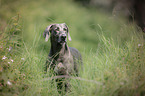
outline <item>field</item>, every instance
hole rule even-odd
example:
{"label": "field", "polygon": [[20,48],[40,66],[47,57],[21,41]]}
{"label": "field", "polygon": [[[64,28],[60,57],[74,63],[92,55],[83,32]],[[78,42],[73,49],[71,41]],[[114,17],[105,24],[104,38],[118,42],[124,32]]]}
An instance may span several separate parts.
{"label": "field", "polygon": [[77,48],[81,52],[83,59],[83,69],[80,74],[79,79],[73,78],[70,80],[71,86],[71,92],[67,93],[66,96],[145,96],[145,46],[144,35],[141,31],[134,23],[130,23],[123,17],[115,16],[108,12],[98,9],[89,7],[85,7],[80,4],[75,2],[72,0],[12,0],[3,1],[5,0],[0,0],[0,67],[0,96],[59,96],[57,90],[56,83],[47,78],[50,78],[49,73],[44,74],[44,66],[49,52],[50,46],[50,42],[45,42],[45,38],[43,38],[43,32],[48,25],[55,23],[67,23],[72,40],[73,41],[68,41],[68,46]]}

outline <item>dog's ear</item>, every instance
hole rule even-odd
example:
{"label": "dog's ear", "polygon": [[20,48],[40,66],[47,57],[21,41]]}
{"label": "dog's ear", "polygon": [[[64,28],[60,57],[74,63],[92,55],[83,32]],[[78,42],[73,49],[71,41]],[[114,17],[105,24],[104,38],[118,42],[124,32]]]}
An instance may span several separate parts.
{"label": "dog's ear", "polygon": [[67,31],[68,36],[68,40],[71,41],[72,40],[70,36],[69,31]]}
{"label": "dog's ear", "polygon": [[71,41],[72,40],[70,35],[69,32],[68,26],[64,23],[67,28],[67,30],[68,40]]}
{"label": "dog's ear", "polygon": [[54,24],[50,24],[52,25],[47,26],[44,32],[43,33],[43,37],[44,37],[46,42],[47,42],[49,38],[49,34],[51,29]]}

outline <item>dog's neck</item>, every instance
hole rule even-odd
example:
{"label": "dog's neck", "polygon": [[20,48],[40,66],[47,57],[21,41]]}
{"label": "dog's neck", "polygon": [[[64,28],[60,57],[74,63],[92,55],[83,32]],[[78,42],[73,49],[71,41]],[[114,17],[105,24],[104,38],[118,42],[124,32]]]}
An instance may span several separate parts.
{"label": "dog's neck", "polygon": [[62,44],[63,45],[52,43],[51,41],[51,47],[50,51],[49,56],[56,59],[61,55],[64,55],[69,53],[69,49],[66,43]]}

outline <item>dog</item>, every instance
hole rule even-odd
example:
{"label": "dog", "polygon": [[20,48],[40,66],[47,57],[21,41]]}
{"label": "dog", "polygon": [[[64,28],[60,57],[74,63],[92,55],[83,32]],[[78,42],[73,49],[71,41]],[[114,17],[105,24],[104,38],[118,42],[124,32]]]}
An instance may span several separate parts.
{"label": "dog", "polygon": [[[49,41],[48,40],[50,36],[50,40],[51,46],[50,51],[48,57],[48,61],[47,59],[46,64],[45,71],[53,70],[55,75],[57,76],[64,75],[69,76],[73,75],[78,76],[79,72],[79,69],[82,65],[82,58],[80,52],[76,49],[72,47],[68,47],[67,42],[67,38],[68,36],[68,40],[71,41],[71,39],[67,25],[64,23],[60,23],[62,24],[52,24],[47,27],[44,32],[43,35],[45,39],[45,41]],[[62,79],[58,79],[56,80],[57,84],[57,88],[60,94],[62,90],[65,86],[65,91],[68,91],[70,85],[68,84],[70,83],[63,81],[66,79],[64,78]]]}

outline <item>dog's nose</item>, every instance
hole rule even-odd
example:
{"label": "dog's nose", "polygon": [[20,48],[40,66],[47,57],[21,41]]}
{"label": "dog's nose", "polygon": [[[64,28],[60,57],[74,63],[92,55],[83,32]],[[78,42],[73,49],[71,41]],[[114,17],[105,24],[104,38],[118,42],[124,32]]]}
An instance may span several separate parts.
{"label": "dog's nose", "polygon": [[66,34],[62,34],[61,37],[62,40],[64,41],[66,38]]}

